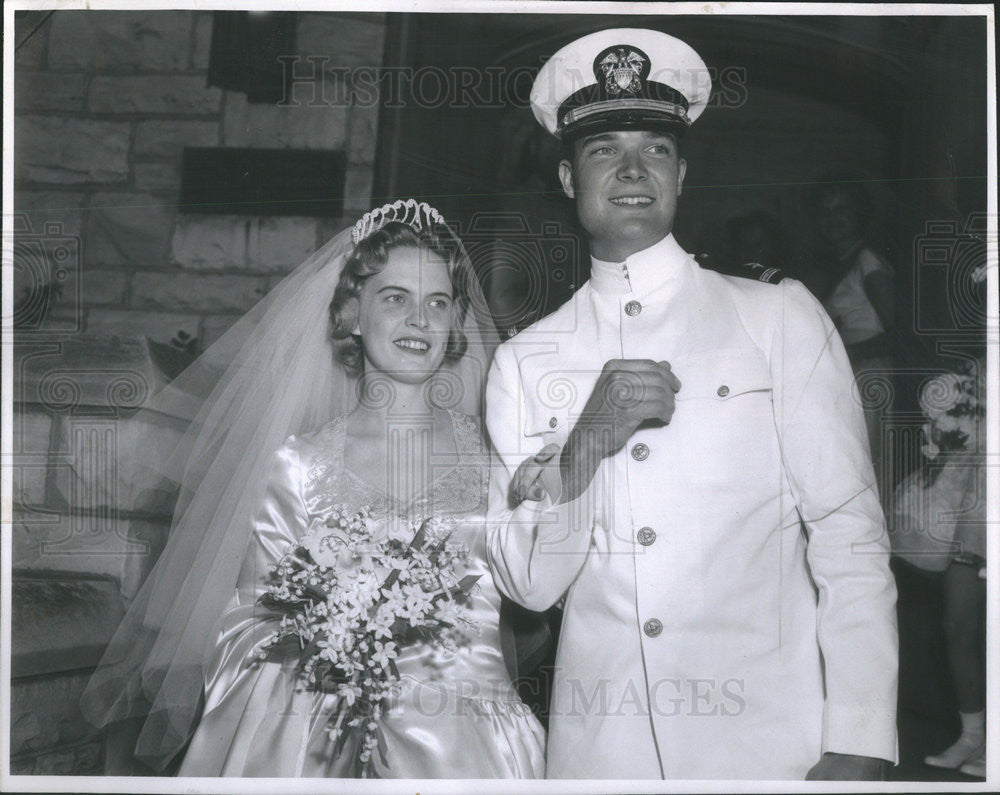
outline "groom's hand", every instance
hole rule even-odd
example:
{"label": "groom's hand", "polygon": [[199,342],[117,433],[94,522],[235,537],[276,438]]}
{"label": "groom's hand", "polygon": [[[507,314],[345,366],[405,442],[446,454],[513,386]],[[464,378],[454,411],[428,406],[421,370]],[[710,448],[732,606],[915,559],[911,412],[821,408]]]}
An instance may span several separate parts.
{"label": "groom's hand", "polygon": [[846,780],[879,781],[886,779],[886,770],[889,764],[886,760],[870,757],[832,753],[825,753],[817,764],[810,769],[806,776],[806,780]]}
{"label": "groom's hand", "polygon": [[641,423],[652,419],[668,424],[675,410],[674,394],[681,389],[681,383],[673,373],[669,362],[635,359],[612,359],[605,364],[574,430],[586,428],[594,430],[598,444],[597,449],[604,457],[618,453]]}
{"label": "groom's hand", "polygon": [[632,359],[613,359],[606,363],[560,456],[560,470],[562,486],[561,502],[571,502],[586,489],[604,458],[619,452],[642,422],[652,420],[668,424],[675,410],[674,394],[681,389],[681,383],[673,373],[668,362]]}

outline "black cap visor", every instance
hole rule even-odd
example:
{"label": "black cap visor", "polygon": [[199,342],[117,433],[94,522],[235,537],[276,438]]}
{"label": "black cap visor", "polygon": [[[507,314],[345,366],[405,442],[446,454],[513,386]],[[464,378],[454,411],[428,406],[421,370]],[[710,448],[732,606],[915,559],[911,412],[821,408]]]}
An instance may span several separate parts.
{"label": "black cap visor", "polygon": [[616,110],[592,115],[565,126],[561,125],[556,134],[561,141],[568,143],[579,139],[584,136],[624,130],[639,130],[665,133],[674,135],[678,139],[682,137],[690,124],[674,115],[641,110]]}

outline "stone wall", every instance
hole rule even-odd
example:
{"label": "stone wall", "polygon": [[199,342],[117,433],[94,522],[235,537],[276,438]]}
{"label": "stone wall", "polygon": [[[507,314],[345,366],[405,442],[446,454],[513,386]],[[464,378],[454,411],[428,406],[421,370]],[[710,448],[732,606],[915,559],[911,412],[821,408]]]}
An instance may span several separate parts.
{"label": "stone wall", "polygon": [[[13,653],[11,773],[100,773],[106,752],[102,735],[84,722],[75,704],[100,653],[167,539],[169,503],[132,513],[135,498],[121,458],[141,438],[152,457],[176,435],[175,427],[139,428],[128,418],[149,394],[220,335],[293,267],[370,204],[378,104],[361,107],[346,102],[249,104],[245,95],[206,85],[213,13],[198,11],[19,12],[16,20],[15,105],[15,331],[13,459]],[[344,218],[189,214],[179,203],[182,153],[185,146],[314,149],[345,153]],[[382,14],[298,14],[296,54],[325,57],[327,67],[380,66],[386,25]],[[310,71],[294,85],[308,99]]]}
{"label": "stone wall", "polygon": [[[244,95],[206,85],[212,13],[189,11],[129,12],[58,11],[17,50],[15,82],[15,211],[24,217],[34,235],[65,235],[79,241],[80,259],[63,284],[48,324],[76,322],[82,331],[103,335],[145,335],[165,343],[180,332],[206,346],[289,270],[343,224],[340,218],[210,216],[185,213],[178,204],[181,156],[184,146],[318,149],[344,151],[348,162],[344,199],[345,220],[369,205],[377,125],[378,104],[352,106],[328,85],[314,92],[301,77],[318,75],[303,59],[289,104],[249,104]],[[304,58],[322,56],[328,68],[380,65],[385,23],[382,15],[300,14],[297,23],[297,54]],[[22,293],[45,274],[19,272],[15,291]]]}

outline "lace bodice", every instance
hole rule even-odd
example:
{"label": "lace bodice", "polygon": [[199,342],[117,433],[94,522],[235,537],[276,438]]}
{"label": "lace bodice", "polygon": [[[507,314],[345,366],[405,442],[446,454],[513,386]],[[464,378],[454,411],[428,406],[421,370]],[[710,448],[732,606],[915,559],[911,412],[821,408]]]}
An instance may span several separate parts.
{"label": "lace bodice", "polygon": [[443,514],[459,514],[484,510],[488,477],[488,456],[477,421],[473,417],[450,410],[458,458],[455,465],[440,473],[419,493],[408,500],[400,500],[359,478],[345,466],[344,452],[346,439],[345,416],[338,417],[314,433],[321,450],[310,463],[303,486],[303,496],[312,513],[322,514],[338,503],[354,507],[366,506],[376,520],[396,515],[410,519]]}

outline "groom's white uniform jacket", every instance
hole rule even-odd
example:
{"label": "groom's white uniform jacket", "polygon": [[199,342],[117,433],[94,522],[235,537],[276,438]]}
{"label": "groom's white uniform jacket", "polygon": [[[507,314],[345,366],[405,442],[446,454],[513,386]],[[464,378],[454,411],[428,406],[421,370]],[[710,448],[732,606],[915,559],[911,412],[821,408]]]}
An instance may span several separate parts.
{"label": "groom's white uniform jacket", "polygon": [[[801,283],[786,279],[777,286],[702,270],[670,236],[619,265],[594,260],[591,279],[567,304],[498,348],[487,388],[487,428],[503,462],[492,482],[489,552],[496,582],[512,599],[531,609],[543,610],[565,597],[550,721],[547,774],[551,777],[676,778],[801,778],[825,751],[895,759],[897,652],[894,583],[888,567],[888,541],[877,496],[860,403],[847,356],[828,316]],[[549,497],[510,509],[505,502],[509,482],[519,463],[549,442],[564,442],[606,361],[613,358],[667,360],[682,384],[669,425],[638,430],[619,453],[605,460],[586,493],[556,508]]]}

